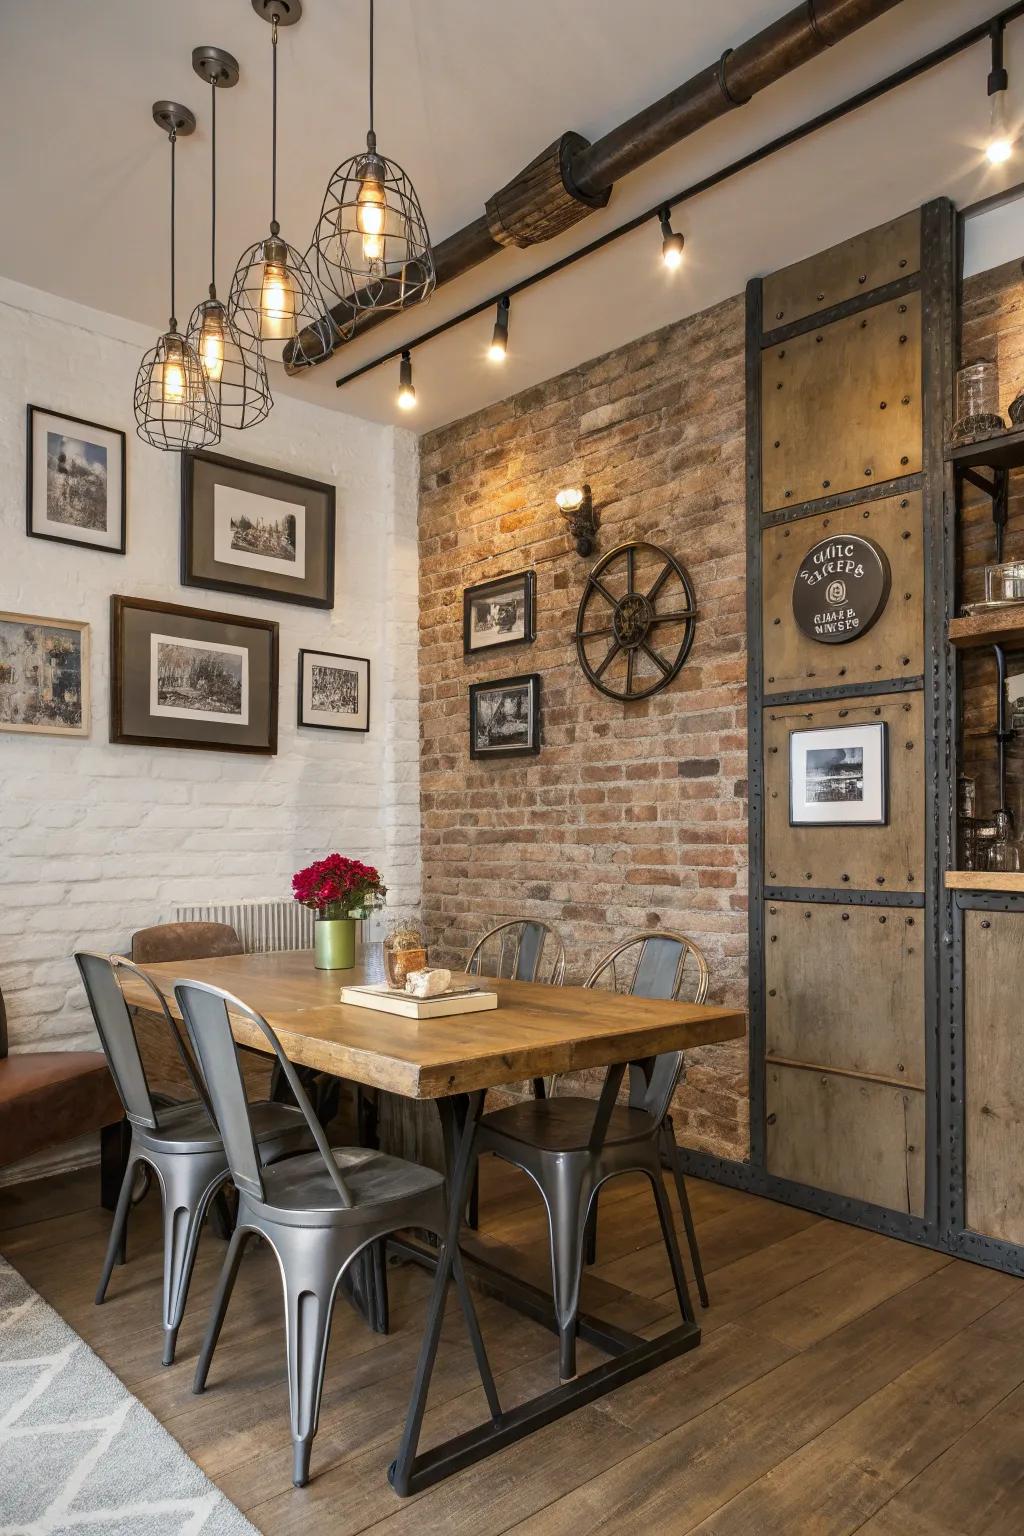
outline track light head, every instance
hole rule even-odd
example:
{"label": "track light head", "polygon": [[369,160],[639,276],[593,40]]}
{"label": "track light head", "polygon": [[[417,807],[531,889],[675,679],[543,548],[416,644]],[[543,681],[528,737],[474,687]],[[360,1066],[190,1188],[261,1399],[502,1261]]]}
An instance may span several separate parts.
{"label": "track light head", "polygon": [[1004,65],[1003,46],[1004,23],[997,19],[991,25],[991,67],[987,83],[987,89],[991,104],[990,130],[985,152],[989,163],[995,166],[1003,164],[1011,157],[1014,147],[1014,135],[1008,123],[1006,109],[1006,95],[1008,88],[1008,73]]}
{"label": "track light head", "polygon": [[670,210],[668,206],[662,209],[660,216],[660,225],[662,236],[662,258],[666,267],[670,270],[674,270],[679,267],[683,259],[684,237],[682,233],[677,233],[672,230],[670,219]]}
{"label": "track light head", "polygon": [[397,402],[400,408],[407,410],[414,408],[416,403],[416,392],[413,383],[412,373],[411,352],[407,349],[401,354]]}
{"label": "track light head", "polygon": [[493,362],[499,363],[505,360],[507,353],[509,326],[510,300],[507,294],[498,301],[496,319],[488,352],[489,359]]}

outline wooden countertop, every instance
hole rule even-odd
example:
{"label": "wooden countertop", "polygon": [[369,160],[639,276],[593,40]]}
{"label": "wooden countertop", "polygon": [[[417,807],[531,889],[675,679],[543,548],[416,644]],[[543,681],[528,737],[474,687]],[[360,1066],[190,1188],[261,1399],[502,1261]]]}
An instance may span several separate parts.
{"label": "wooden countertop", "polygon": [[1024,893],[1024,872],[966,871],[950,870],[945,872],[945,885],[947,889],[955,890]]}

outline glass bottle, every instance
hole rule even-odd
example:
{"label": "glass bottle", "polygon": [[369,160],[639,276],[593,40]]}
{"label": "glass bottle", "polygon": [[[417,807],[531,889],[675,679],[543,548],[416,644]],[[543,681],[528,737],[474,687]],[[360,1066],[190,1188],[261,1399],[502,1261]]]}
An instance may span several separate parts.
{"label": "glass bottle", "polygon": [[1014,838],[1012,820],[1008,811],[1000,808],[995,815],[995,835],[987,851],[987,869],[992,872],[1015,872],[1021,870],[1021,850],[1019,842]]}
{"label": "glass bottle", "polygon": [[997,365],[990,359],[980,359],[959,369],[956,376],[956,420],[951,433],[954,442],[987,436],[1005,429],[1005,423],[999,411],[999,390]]}

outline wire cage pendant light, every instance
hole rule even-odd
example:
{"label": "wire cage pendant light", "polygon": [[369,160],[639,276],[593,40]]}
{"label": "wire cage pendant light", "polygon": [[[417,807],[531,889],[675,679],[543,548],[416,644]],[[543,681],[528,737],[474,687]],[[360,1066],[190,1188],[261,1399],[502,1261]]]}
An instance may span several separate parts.
{"label": "wire cage pendant light", "polygon": [[262,356],[267,343],[290,343],[289,362],[300,367],[320,361],[331,355],[339,335],[328,311],[328,303],[305,256],[281,237],[276,208],[277,176],[277,54],[279,25],[293,24],[302,12],[299,0],[253,0],[254,10],[272,24],[272,209],[269,234],[248,248],[238,260],[229,295],[227,313],[246,351],[260,350]]}
{"label": "wire cage pendant light", "polygon": [[218,405],[222,427],[244,430],[265,419],[273,405],[266,362],[260,347],[247,347],[216,290],[217,135],[216,110],[218,90],[232,87],[238,81],[238,63],[229,53],[210,45],[193,50],[193,69],[211,86],[211,278],[208,297],[194,306],[186,334],[198,355]]}
{"label": "wire cage pendant light", "polygon": [[365,151],[339,164],[329,182],[311,247],[317,276],[332,289],[339,302],[333,315],[344,340],[350,339],[371,314],[405,309],[430,297],[437,280],[428,229],[415,188],[403,168],[379,154],[374,127],[374,0],[369,0],[369,126]]}
{"label": "wire cage pendant light", "polygon": [[153,118],[168,135],[171,153],[170,206],[170,268],[171,312],[168,331],[159,338],[155,347],[144,356],[135,381],[134,404],[138,435],[151,446],[166,451],[182,451],[210,446],[220,439],[220,418],[215,396],[194,346],[178,330],[175,315],[175,274],[176,144],[178,136],[192,134],[196,120],[188,108],[166,100],[153,105]]}

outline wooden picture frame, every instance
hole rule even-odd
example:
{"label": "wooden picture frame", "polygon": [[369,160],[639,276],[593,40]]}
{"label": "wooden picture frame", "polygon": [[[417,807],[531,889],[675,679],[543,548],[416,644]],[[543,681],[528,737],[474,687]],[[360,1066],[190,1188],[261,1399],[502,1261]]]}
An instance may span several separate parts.
{"label": "wooden picture frame", "polygon": [[[470,759],[477,760],[531,756],[540,752],[540,704],[541,674],[535,673],[471,684],[469,691],[469,721]],[[494,718],[499,708],[507,716],[504,724],[495,728]],[[485,709],[489,713],[486,722],[483,717]],[[493,699],[491,695],[506,696]]]}
{"label": "wooden picture frame", "polygon": [[[119,555],[126,553],[126,434],[119,429],[30,404],[26,413],[26,536]],[[78,431],[63,430],[63,424]]]}
{"label": "wooden picture frame", "polygon": [[889,819],[888,725],[884,721],[789,731],[790,773],[790,827],[845,827],[886,826]]}
{"label": "wooden picture frame", "polygon": [[180,580],[187,586],[327,609],[334,607],[336,532],[336,486],[203,450],[182,454]]}
{"label": "wooden picture frame", "polygon": [[[301,647],[298,654],[297,721],[299,727],[367,733],[370,727],[370,660]],[[318,662],[322,671],[339,673],[342,680],[342,696],[340,700],[325,698],[318,701],[316,693]],[[355,695],[350,708],[347,692],[352,688]],[[331,665],[340,662],[352,663],[351,667],[342,668]],[[352,715],[352,723],[346,723],[348,715]]]}
{"label": "wooden picture frame", "polygon": [[[534,570],[522,570],[465,588],[463,594],[463,655],[467,656],[490,652],[494,649],[533,642],[535,638],[535,602],[536,576]],[[492,631],[497,638],[490,638],[488,631]]]}
{"label": "wooden picture frame", "polygon": [[112,743],[275,755],[277,750],[279,626],[274,621],[119,595],[111,596],[111,705],[110,738]]}
{"label": "wooden picture frame", "polygon": [[[88,622],[0,611],[0,731],[26,734],[86,738],[91,735],[91,628]],[[57,659],[44,653],[41,637],[32,638],[33,630],[52,630],[56,635],[78,634],[77,666],[60,667]],[[72,723],[61,723],[61,714]],[[77,700],[73,697],[77,681]]]}

